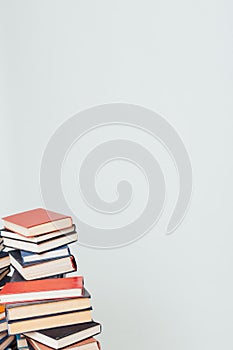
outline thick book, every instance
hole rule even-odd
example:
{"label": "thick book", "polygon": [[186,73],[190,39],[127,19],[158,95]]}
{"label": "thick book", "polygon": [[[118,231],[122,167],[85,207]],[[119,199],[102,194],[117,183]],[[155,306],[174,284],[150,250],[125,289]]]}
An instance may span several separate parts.
{"label": "thick book", "polygon": [[38,300],[50,299],[67,298],[78,297],[83,295],[83,276],[76,276],[74,277],[61,278],[55,279],[51,279],[30,281],[10,283],[6,284],[0,292],[0,299],[2,303],[7,303]]}
{"label": "thick book", "polygon": [[1,343],[0,346],[0,350],[4,350],[7,349],[10,344],[12,344],[15,339],[16,338],[12,335],[8,336],[5,338],[4,339]]}
{"label": "thick book", "polygon": [[0,269],[7,267],[10,265],[10,258],[8,253],[6,252],[1,251],[0,254]]}
{"label": "thick book", "polygon": [[92,308],[83,310],[65,313],[60,313],[52,315],[45,316],[13,321],[8,321],[8,333],[13,335],[14,334],[18,334],[37,330],[48,329],[51,327],[57,327],[74,324],[88,322],[92,320]]}
{"label": "thick book", "polygon": [[39,254],[22,250],[21,251],[21,255],[23,263],[40,262],[41,262],[45,260],[49,260],[51,259],[65,257],[70,256],[70,251],[67,245],[64,246],[60,247],[59,247],[44,253]]}
{"label": "thick book", "polygon": [[[67,347],[63,348],[63,350],[100,350],[100,346],[98,341],[97,340],[93,338],[89,338],[80,342],[78,342]],[[38,350],[53,350],[53,348],[47,346],[34,340],[30,339],[29,340],[30,344],[31,344],[33,349]]]}
{"label": "thick book", "polygon": [[7,229],[12,231],[23,235],[28,237],[59,230],[65,228],[71,227],[73,223],[72,222],[72,217],[58,213],[41,208],[35,209],[19,213],[9,216],[3,218],[4,225]]}
{"label": "thick book", "polygon": [[[62,230],[62,232],[66,231],[66,233],[60,234],[61,231],[56,231],[56,235],[52,238],[47,239],[36,242],[33,239],[31,242],[28,240],[22,240],[20,234],[20,239],[10,237],[14,235],[11,234],[9,238],[4,236],[4,245],[7,247],[31,252],[40,254],[59,247],[62,246],[76,242],[78,238],[77,232],[73,231],[72,227],[71,229]],[[9,231],[4,231],[8,234]],[[44,235],[42,236],[46,236],[48,235]]]}
{"label": "thick book", "polygon": [[[15,269],[11,277],[10,278],[10,282],[21,282],[26,281],[20,273],[16,270]],[[59,278],[63,278],[66,276],[63,274],[59,274],[57,275],[52,276],[41,278],[44,279],[50,279]]]}
{"label": "thick book", "polygon": [[60,349],[75,343],[94,336],[101,332],[101,325],[98,323],[93,321],[88,323],[69,325],[65,326],[56,328],[50,328],[50,329],[25,333],[25,336],[29,338],[37,341],[50,347],[54,349]]}
{"label": "thick book", "polygon": [[13,320],[17,320],[42,316],[55,314],[57,313],[77,311],[88,309],[91,307],[90,295],[88,291],[84,289],[84,292],[82,296],[75,298],[54,299],[26,302],[7,304],[6,307],[6,314],[9,321]]}
{"label": "thick book", "polygon": [[22,275],[24,279],[29,280],[33,280],[51,276],[58,274],[62,274],[76,271],[77,269],[75,258],[72,256],[45,261],[40,263],[29,265],[24,266],[21,255],[19,250],[9,251],[10,257],[11,265]]}

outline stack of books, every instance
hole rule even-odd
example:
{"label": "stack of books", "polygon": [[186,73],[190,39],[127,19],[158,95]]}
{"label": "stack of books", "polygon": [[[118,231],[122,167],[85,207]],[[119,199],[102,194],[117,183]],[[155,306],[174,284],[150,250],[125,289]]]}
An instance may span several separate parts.
{"label": "stack of books", "polygon": [[10,258],[8,253],[6,252],[0,251],[0,291],[6,283],[10,281],[10,276],[8,275],[10,272]]}
{"label": "stack of books", "polygon": [[[0,291],[5,285],[5,284],[10,282],[11,278],[8,274],[10,273],[10,258],[8,253],[7,252],[3,252],[4,247],[2,237],[0,240]],[[8,345],[13,343],[14,339],[14,337],[10,337],[8,336],[7,327],[7,321],[5,313],[5,306],[4,304],[0,304],[0,350],[5,349],[6,349]],[[15,347],[15,342],[14,345]]]}
{"label": "stack of books", "polygon": [[[5,307],[4,319],[5,328],[1,331],[5,333],[4,342],[7,338],[10,345],[16,337],[17,349],[40,349],[44,350],[48,349],[99,350],[100,346],[99,342],[93,337],[101,332],[101,325],[92,320],[92,310],[89,292],[84,287],[83,276],[77,276],[67,277],[66,274],[77,270],[77,263],[67,244],[77,241],[77,232],[70,217],[40,208],[2,218],[5,227],[1,232],[4,246],[11,249],[8,253],[4,252],[8,258],[8,269],[9,261],[14,269],[11,280],[5,284],[0,292],[0,301]],[[7,348],[8,344],[2,348],[3,343],[0,338],[0,350]]]}

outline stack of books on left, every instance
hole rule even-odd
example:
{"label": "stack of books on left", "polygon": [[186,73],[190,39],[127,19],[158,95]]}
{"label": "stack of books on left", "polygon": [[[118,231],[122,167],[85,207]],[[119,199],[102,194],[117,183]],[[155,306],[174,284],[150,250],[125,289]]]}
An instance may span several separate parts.
{"label": "stack of books on left", "polygon": [[[1,232],[4,246],[10,249],[9,254],[5,253],[14,269],[11,279],[0,291],[0,301],[5,307],[4,319],[6,340],[11,343],[16,338],[18,350],[35,349],[40,350],[59,349],[96,350],[100,349],[99,342],[92,337],[101,332],[101,325],[92,320],[92,310],[89,293],[84,287],[83,276],[66,277],[66,274],[77,270],[77,264],[75,258],[71,255],[68,244],[77,241],[77,234],[71,217],[39,208],[3,218],[5,228]],[[2,344],[0,338],[0,350],[5,349]]]}
{"label": "stack of books on left", "polygon": [[[3,252],[4,247],[2,238],[0,238],[0,290],[4,287],[6,283],[10,282],[10,276],[8,275],[10,272],[10,258],[8,253],[7,252]],[[5,349],[11,344],[13,349],[14,348],[15,344],[15,341],[13,345],[14,337],[10,337],[8,336],[7,327],[7,321],[5,313],[5,306],[4,304],[0,304],[0,350]]]}

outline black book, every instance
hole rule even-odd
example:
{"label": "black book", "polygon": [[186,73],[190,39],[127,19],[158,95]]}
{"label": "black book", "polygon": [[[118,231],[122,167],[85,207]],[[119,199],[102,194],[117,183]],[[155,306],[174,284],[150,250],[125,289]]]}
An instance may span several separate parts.
{"label": "black book", "polygon": [[24,265],[21,255],[19,250],[14,250],[9,252],[10,256],[10,261],[13,267],[22,275],[24,279],[29,280],[41,279],[45,277],[56,276],[54,275],[63,274],[76,271],[77,267],[76,264],[75,259],[72,255],[67,257],[55,259],[38,263],[31,265]]}
{"label": "black book", "polygon": [[79,324],[60,327],[47,329],[47,330],[36,331],[28,333],[25,333],[26,336],[52,348],[56,349],[60,349],[80,341],[87,339],[100,333],[101,331],[101,325],[98,323],[94,321],[90,322]]}

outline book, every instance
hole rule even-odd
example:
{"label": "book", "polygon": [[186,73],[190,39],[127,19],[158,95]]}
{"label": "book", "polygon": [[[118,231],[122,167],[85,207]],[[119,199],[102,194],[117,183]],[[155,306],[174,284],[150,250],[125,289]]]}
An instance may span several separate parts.
{"label": "book", "polygon": [[20,240],[24,242],[35,243],[35,244],[46,241],[53,238],[63,235],[71,233],[76,232],[76,226],[73,224],[72,226],[67,228],[47,233],[42,234],[40,235],[29,237],[24,236],[20,234],[10,231],[4,228],[0,230],[3,241],[4,241],[4,238],[8,238],[18,240]]}
{"label": "book", "polygon": [[77,269],[76,263],[74,258],[72,255],[68,257],[56,259],[51,260],[42,262],[37,264],[27,265],[25,267],[22,261],[21,255],[19,250],[9,251],[10,256],[10,260],[13,267],[22,275],[24,279],[29,280],[33,280],[56,275],[57,274],[62,274],[76,271]]}
{"label": "book", "polygon": [[4,276],[7,276],[10,271],[10,267],[8,266],[6,267],[4,267],[0,269],[0,281],[6,277]]}
{"label": "book", "polygon": [[0,350],[4,350],[8,348],[7,347],[15,340],[15,338],[12,334],[11,336],[8,336],[5,338],[4,339],[0,344]]}
{"label": "book", "polygon": [[35,209],[19,213],[2,218],[5,227],[9,230],[23,235],[28,237],[59,230],[60,229],[67,228],[72,226],[72,217],[58,213],[41,208]]}
{"label": "book", "polygon": [[25,350],[29,349],[28,344],[28,342],[26,338],[23,334],[18,334],[16,335],[17,349],[21,350]]}
{"label": "book", "polygon": [[44,253],[39,254],[31,252],[21,250],[21,255],[23,263],[37,262],[41,262],[45,260],[70,256],[70,251],[67,245],[61,247],[59,247]]}
{"label": "book", "polygon": [[10,283],[6,284],[0,292],[0,299],[2,303],[17,302],[39,300],[49,299],[66,298],[78,297],[83,295],[83,276],[76,276],[72,277],[54,279],[38,280],[32,281],[18,282]]}
{"label": "book", "polygon": [[5,318],[6,317],[5,312],[5,305],[4,304],[0,304],[0,318],[1,320]]}
{"label": "book", "polygon": [[9,277],[11,276],[5,276],[0,282],[0,290],[4,287],[6,283],[9,283],[11,278]]}
{"label": "book", "polygon": [[8,331],[2,331],[4,332],[0,332],[0,344],[2,342],[4,338],[6,338],[8,333],[6,332]]}
{"label": "book", "polygon": [[91,307],[90,297],[91,297],[88,291],[84,289],[84,292],[82,296],[77,298],[53,299],[47,300],[27,302],[16,303],[8,304],[6,306],[6,313],[8,321],[14,320],[18,320],[26,318],[31,318],[41,316],[50,315],[58,313],[66,312],[77,311],[88,309]]}
{"label": "book", "polygon": [[12,238],[4,237],[4,245],[7,247],[31,252],[40,254],[59,247],[62,246],[73,243],[73,242],[77,241],[78,237],[77,233],[73,231],[71,233],[63,234],[47,240],[41,241],[37,243],[31,242],[25,240]]}
{"label": "book", "polygon": [[4,318],[0,320],[0,332],[6,331],[7,329],[7,321],[5,317]]}
{"label": "book", "polygon": [[32,339],[50,347],[54,349],[60,349],[75,343],[94,336],[101,332],[101,325],[98,323],[93,321],[91,322],[85,323],[65,326],[56,328],[51,328],[46,330],[36,331],[25,333],[25,336],[30,339]]}
{"label": "book", "polygon": [[0,269],[2,269],[6,267],[10,266],[10,258],[8,253],[6,252],[1,251],[0,254]]}
{"label": "book", "polygon": [[[16,270],[15,269],[11,277],[10,278],[10,282],[21,282],[26,281],[20,273]],[[46,279],[61,278],[65,277],[65,275],[63,274],[57,274],[59,275],[49,276],[51,277],[45,277],[41,279]]]}
{"label": "book", "polygon": [[79,311],[75,311],[66,313],[60,313],[53,315],[31,318],[20,320],[8,321],[8,333],[12,335],[17,334],[38,330],[47,329],[51,327],[58,327],[62,326],[88,322],[92,320],[92,312],[91,314],[92,308],[83,310]]}
{"label": "book", "polygon": [[[93,338],[90,338],[83,341],[79,342],[78,342],[67,347],[63,348],[63,350],[70,350],[68,349],[77,350],[100,350],[100,346],[98,341],[97,340]],[[31,344],[33,349],[38,350],[53,350],[53,348],[49,347],[34,340],[30,339],[29,340],[30,344]]]}

